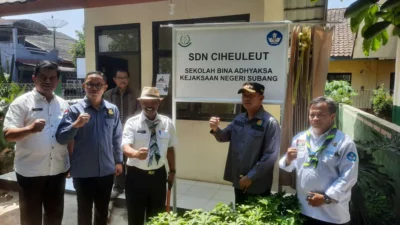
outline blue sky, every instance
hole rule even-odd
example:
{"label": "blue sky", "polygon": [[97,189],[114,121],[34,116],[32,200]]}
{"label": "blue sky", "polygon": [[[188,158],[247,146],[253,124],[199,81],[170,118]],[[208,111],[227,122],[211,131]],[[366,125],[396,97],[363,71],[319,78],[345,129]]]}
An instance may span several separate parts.
{"label": "blue sky", "polygon": [[[83,24],[84,18],[84,9],[77,9],[79,10],[74,10],[58,11],[45,13],[29,14],[17,16],[4,17],[4,19],[29,19],[34,20],[39,22],[43,20],[50,19],[53,14],[55,19],[61,19],[67,21],[69,24],[64,27],[59,29],[58,31],[62,32],[74,38],[77,38],[75,34],[75,30],[79,30],[82,31]],[[329,0],[328,4],[328,8],[344,8],[356,0]]]}

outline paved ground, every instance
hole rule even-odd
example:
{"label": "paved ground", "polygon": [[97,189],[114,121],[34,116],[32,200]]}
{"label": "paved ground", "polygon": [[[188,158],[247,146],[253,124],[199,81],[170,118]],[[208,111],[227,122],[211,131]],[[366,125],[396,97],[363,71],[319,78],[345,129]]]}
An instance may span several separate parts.
{"label": "paved ground", "polygon": [[[0,225],[20,225],[19,217],[20,215],[19,211],[18,196],[18,192],[7,192],[14,197],[9,201],[4,202],[0,202]],[[77,212],[76,195],[65,194],[65,204],[63,221],[62,225],[77,225]],[[110,225],[122,225],[127,224],[126,214],[126,210],[122,208],[114,208],[110,223]],[[5,191],[0,190],[0,193],[3,193]]]}

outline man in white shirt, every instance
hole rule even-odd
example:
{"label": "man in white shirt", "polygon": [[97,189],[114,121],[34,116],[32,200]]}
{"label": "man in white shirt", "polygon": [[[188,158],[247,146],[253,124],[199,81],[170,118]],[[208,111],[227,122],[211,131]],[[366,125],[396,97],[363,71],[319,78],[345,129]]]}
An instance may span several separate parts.
{"label": "man in white shirt", "polygon": [[[42,213],[44,218],[44,225],[61,225],[63,216],[64,202],[64,194],[66,174],[70,167],[67,145],[61,145],[56,142],[55,134],[58,126],[63,116],[64,111],[68,108],[68,103],[64,100],[53,93],[59,82],[59,77],[60,73],[57,64],[47,61],[43,61],[38,64],[34,71],[33,80],[36,87],[30,92],[26,93],[19,97],[10,105],[4,121],[4,126],[3,130],[6,140],[12,142],[16,142],[15,151],[15,170],[19,187],[19,192],[20,214],[21,225],[42,225]],[[45,210],[43,215],[42,208]]]}
{"label": "man in white shirt", "polygon": [[300,133],[293,138],[292,145],[288,150],[286,154],[279,162],[280,167],[286,171],[290,172],[296,170],[297,176],[296,187],[297,191],[297,195],[301,204],[301,210],[306,220],[305,225],[312,225],[350,224],[349,202],[351,198],[351,189],[357,181],[358,171],[358,159],[357,150],[355,144],[351,138],[337,129],[334,122],[337,108],[336,104],[332,99],[324,97],[318,97],[311,102],[309,113],[309,120],[312,127],[306,131]]}
{"label": "man in white shirt", "polygon": [[[165,210],[166,192],[166,179],[168,183],[168,188],[172,187],[176,171],[175,168],[175,149],[177,141],[174,125],[168,117],[158,114],[158,110],[161,100],[159,92],[155,87],[144,87],[139,100],[141,104],[142,113],[129,119],[125,125],[123,133],[122,146],[124,153],[128,158],[127,163],[126,186],[125,188],[128,214],[128,225],[144,225],[145,214],[147,219]],[[165,166],[167,162],[169,169],[168,178]]]}

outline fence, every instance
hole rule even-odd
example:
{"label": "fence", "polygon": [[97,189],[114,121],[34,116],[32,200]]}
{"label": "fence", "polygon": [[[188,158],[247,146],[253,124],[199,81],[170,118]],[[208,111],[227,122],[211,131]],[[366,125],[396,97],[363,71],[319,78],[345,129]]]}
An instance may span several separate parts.
{"label": "fence", "polygon": [[356,108],[363,109],[372,109],[372,102],[373,90],[369,89],[370,90],[355,90],[356,94],[357,93],[359,94],[356,96],[352,96],[351,99],[353,102],[352,106]]}

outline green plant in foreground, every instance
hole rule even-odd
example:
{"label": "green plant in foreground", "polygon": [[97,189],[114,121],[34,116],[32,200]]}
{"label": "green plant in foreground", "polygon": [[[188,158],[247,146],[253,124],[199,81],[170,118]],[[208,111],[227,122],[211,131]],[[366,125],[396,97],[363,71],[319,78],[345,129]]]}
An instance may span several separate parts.
{"label": "green plant in foreground", "polygon": [[400,223],[396,218],[393,209],[392,201],[396,195],[396,191],[393,185],[394,180],[385,173],[383,172],[384,166],[376,164],[373,153],[379,151],[389,151],[400,152],[400,134],[393,135],[391,139],[385,137],[373,130],[373,137],[367,140],[361,141],[355,140],[359,157],[359,169],[358,182],[352,190],[352,195],[350,205],[351,217],[353,225],[383,225],[396,224]]}
{"label": "green plant in foreground", "polygon": [[246,205],[241,205],[234,208],[232,204],[218,204],[214,209],[209,212],[197,209],[195,210],[187,211],[182,217],[172,213],[163,213],[151,219],[148,223],[148,225],[301,225],[303,221],[300,215],[300,206],[296,195],[285,196],[285,193],[277,193],[267,197],[262,198],[260,197],[251,199]]}

